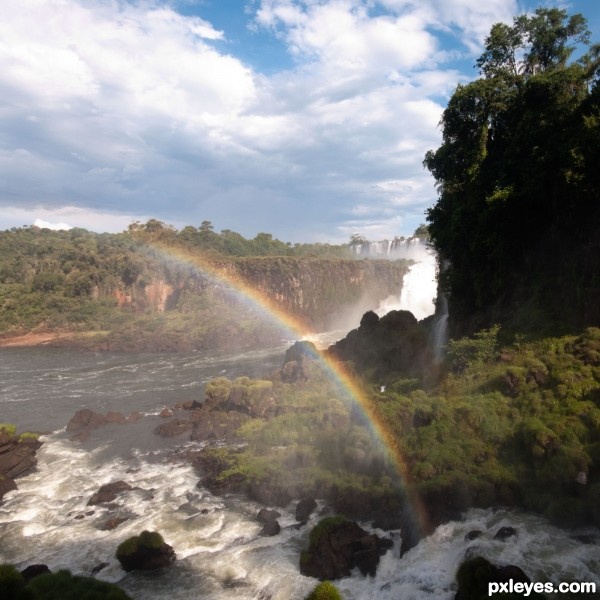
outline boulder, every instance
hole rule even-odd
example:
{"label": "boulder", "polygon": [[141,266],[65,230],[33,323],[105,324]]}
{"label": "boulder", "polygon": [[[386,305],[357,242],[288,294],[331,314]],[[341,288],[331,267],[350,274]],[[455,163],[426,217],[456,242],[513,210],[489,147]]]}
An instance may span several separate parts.
{"label": "boulder", "polygon": [[[489,597],[488,585],[493,582],[500,583],[509,583],[511,579],[514,584],[518,582],[523,583],[530,583],[530,578],[518,567],[513,565],[499,566],[494,565],[482,557],[475,557],[464,561],[460,566],[456,576],[458,584],[455,600],[476,600]],[[528,598],[542,600],[546,597],[532,591]],[[514,597],[521,597],[523,594],[515,594]]]}
{"label": "boulder", "polygon": [[0,429],[0,503],[5,494],[10,491],[17,489],[17,485],[14,481],[15,478],[28,472],[37,465],[36,452],[42,445],[36,434],[29,434],[15,435],[15,429],[12,425],[9,431],[8,427]]}
{"label": "boulder", "polygon": [[508,526],[504,526],[499,529],[494,536],[494,540],[504,541],[509,538],[517,535],[517,531],[515,528]]}
{"label": "boulder", "polygon": [[13,479],[7,478],[0,478],[0,502],[1,502],[5,494],[10,491],[18,489],[16,484]]}
{"label": "boulder", "polygon": [[269,536],[273,536],[279,534],[281,530],[281,528],[277,520],[273,519],[265,523],[262,529],[259,534],[259,535],[264,537]]}
{"label": "boulder", "polygon": [[317,507],[316,501],[312,498],[302,498],[298,503],[296,507],[295,516],[297,521],[302,522],[306,522],[312,513]]}
{"label": "boulder", "polygon": [[154,431],[157,435],[164,437],[173,437],[182,434],[192,429],[192,424],[189,420],[181,419],[175,419],[161,424],[156,427]]}
{"label": "boulder", "polygon": [[86,408],[77,411],[69,421],[66,427],[66,431],[72,434],[70,438],[73,441],[86,441],[90,436],[91,432],[98,428],[108,424],[123,424],[135,422],[142,418],[141,412],[132,412],[127,418],[121,412],[110,411],[105,415]]}
{"label": "boulder", "polygon": [[164,407],[158,415],[162,418],[169,418],[173,417],[173,410],[167,407]]}
{"label": "boulder", "polygon": [[171,546],[165,543],[161,535],[157,532],[143,531],[140,535],[129,538],[120,544],[116,552],[116,556],[125,571],[142,570],[154,570],[163,568],[170,565],[176,558],[175,552]]}
{"label": "boulder", "polygon": [[257,515],[257,520],[264,524],[277,519],[281,517],[281,513],[275,510],[265,509],[267,508],[262,508]]}
{"label": "boulder", "polygon": [[28,566],[23,570],[22,569],[21,574],[28,584],[34,578],[47,573],[52,573],[46,564],[33,564]]}
{"label": "boulder", "polygon": [[81,409],[74,414],[69,421],[66,427],[66,432],[78,432],[84,429],[94,429],[106,424],[107,420],[105,415],[93,411],[89,409]]}
{"label": "boulder", "polygon": [[483,533],[481,530],[472,530],[465,535],[465,541],[472,541],[480,537]]}
{"label": "boulder", "polygon": [[106,503],[113,501],[121,493],[133,489],[131,485],[121,480],[102,485],[97,492],[92,495],[87,504],[88,505],[94,505]]}
{"label": "boulder", "polygon": [[393,544],[392,540],[368,533],[359,526],[356,522],[347,520],[341,517],[329,517],[320,521],[318,525],[311,531],[309,550],[301,553],[300,564],[300,570],[303,575],[315,577],[323,581],[328,580],[333,580],[348,576],[354,567],[358,567],[363,575],[375,575],[380,558]]}
{"label": "boulder", "polygon": [[311,378],[310,369],[311,363],[319,354],[315,345],[311,341],[302,340],[294,343],[291,347],[287,349],[285,354],[284,363],[280,371],[280,376],[282,381],[290,383],[301,381],[307,381]]}

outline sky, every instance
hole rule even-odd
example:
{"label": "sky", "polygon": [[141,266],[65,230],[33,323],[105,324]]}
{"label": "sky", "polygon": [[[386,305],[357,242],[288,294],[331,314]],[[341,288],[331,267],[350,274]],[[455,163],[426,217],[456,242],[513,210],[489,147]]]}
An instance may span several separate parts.
{"label": "sky", "polygon": [[374,241],[409,235],[425,220],[425,211],[438,197],[430,174],[421,166],[426,151],[440,146],[440,117],[455,87],[478,77],[474,64],[492,25],[544,5],[584,14],[595,42],[600,41],[600,3],[588,0],[541,2],[530,0],[23,0],[0,0],[0,230],[34,224],[51,228],[82,227],[95,231],[122,232],[131,222],[157,218],[177,228],[210,220],[217,232],[228,228],[250,238],[265,231],[284,241],[343,243],[356,233]]}

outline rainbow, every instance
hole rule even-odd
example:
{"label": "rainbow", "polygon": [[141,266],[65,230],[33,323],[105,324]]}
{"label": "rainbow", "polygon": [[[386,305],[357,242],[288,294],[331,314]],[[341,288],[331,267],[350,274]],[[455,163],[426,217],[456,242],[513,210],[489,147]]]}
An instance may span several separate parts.
{"label": "rainbow", "polygon": [[[232,296],[256,309],[279,327],[290,341],[310,337],[311,332],[298,320],[283,311],[274,301],[242,279],[233,275],[223,268],[201,256],[190,253],[180,248],[168,247],[155,242],[146,245],[165,260],[172,260],[193,268],[209,279],[226,287]],[[378,415],[372,401],[355,377],[346,370],[344,366],[323,353],[319,353],[318,357],[323,368],[330,378],[343,389],[354,404],[358,406],[370,424],[374,434],[383,445],[394,465],[407,493],[413,522],[421,534],[428,533],[430,529],[426,510],[416,495],[410,492],[408,467],[391,434]]]}

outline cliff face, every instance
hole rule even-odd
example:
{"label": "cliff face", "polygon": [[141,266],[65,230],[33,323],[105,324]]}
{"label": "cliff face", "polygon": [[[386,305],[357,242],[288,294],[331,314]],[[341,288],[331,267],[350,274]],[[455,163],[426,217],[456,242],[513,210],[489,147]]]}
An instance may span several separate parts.
{"label": "cliff face", "polygon": [[200,297],[211,291],[211,297],[230,305],[240,304],[240,309],[251,310],[242,306],[240,296],[229,292],[230,287],[240,290],[250,289],[267,304],[289,316],[309,330],[322,331],[340,326],[347,320],[358,320],[366,310],[375,309],[383,299],[400,293],[404,276],[408,269],[404,261],[276,257],[248,257],[217,262],[213,267],[229,286],[193,270],[179,271],[168,279],[160,278],[136,282],[129,286],[123,286],[111,291],[120,308],[130,308],[135,312],[163,312],[182,308],[180,300],[183,295]]}

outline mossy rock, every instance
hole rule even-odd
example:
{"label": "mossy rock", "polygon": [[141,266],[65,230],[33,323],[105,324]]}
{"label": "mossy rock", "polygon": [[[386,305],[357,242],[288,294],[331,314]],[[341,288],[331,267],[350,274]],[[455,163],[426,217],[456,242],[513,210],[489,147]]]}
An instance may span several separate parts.
{"label": "mossy rock", "polygon": [[327,535],[338,526],[347,521],[346,517],[338,516],[327,517],[319,521],[319,523],[311,530],[309,540],[310,543],[309,548],[309,552],[314,549],[322,538]]}
{"label": "mossy rock", "polygon": [[16,431],[16,427],[14,424],[4,423],[0,423],[0,435],[3,434],[9,437],[13,437],[15,435]]}
{"label": "mossy rock", "polygon": [[134,536],[126,540],[119,545],[116,552],[116,557],[126,571],[139,570],[153,570],[163,568],[172,563],[175,559],[175,554],[172,547],[165,543],[161,535],[156,532],[144,531],[138,536]]}
{"label": "mossy rock", "polygon": [[305,597],[305,600],[343,600],[341,595],[339,591],[335,585],[328,581],[325,581],[320,583],[314,588],[310,594]]}

